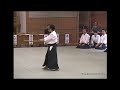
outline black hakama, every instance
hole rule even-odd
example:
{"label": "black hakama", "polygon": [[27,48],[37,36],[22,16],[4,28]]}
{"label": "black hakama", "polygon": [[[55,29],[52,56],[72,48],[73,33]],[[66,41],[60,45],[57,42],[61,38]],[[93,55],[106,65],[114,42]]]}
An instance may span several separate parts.
{"label": "black hakama", "polygon": [[100,45],[97,47],[94,48],[96,49],[103,50],[107,48],[108,47],[104,44],[102,44],[102,47],[99,47]]}
{"label": "black hakama", "polygon": [[[48,49],[46,54],[45,59],[43,66],[46,66],[48,70],[49,69],[53,69],[58,70],[59,68],[58,64],[57,51],[57,44],[56,43],[54,44],[48,44]],[[52,46],[52,49],[50,51],[50,47]]]}
{"label": "black hakama", "polygon": [[89,48],[89,44],[85,44],[83,43],[79,45],[75,48],[87,49]]}

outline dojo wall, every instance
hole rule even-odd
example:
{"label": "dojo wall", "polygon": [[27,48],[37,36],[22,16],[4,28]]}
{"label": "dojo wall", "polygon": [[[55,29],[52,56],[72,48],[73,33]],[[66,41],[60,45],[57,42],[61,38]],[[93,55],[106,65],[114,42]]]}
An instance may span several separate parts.
{"label": "dojo wall", "polygon": [[17,33],[37,34],[43,34],[47,24],[54,24],[56,27],[56,32],[60,35],[59,38],[59,45],[65,45],[65,34],[70,34],[70,41],[69,45],[77,45],[78,43],[79,37],[80,37],[82,33],[82,29],[79,28],[79,25],[84,25],[88,26],[88,33],[92,32],[91,31],[91,27],[92,25],[95,21],[99,23],[97,24],[102,27],[100,28],[104,28],[107,29],[107,12],[105,11],[74,11],[22,11],[24,12],[19,11],[18,13],[20,17],[20,23],[21,27],[20,28],[20,32]]}
{"label": "dojo wall", "polygon": [[[79,14],[79,25],[83,25],[84,24],[86,26],[88,26],[88,32],[92,31],[91,30],[91,28],[94,22],[97,22],[100,27],[103,28],[107,29],[107,12],[105,11],[80,11]],[[82,32],[81,28],[79,31]]]}
{"label": "dojo wall", "polygon": [[97,21],[99,26],[101,26],[101,28],[103,28],[107,29],[107,12],[105,11],[92,11],[91,14],[91,24],[95,21]]}
{"label": "dojo wall", "polygon": [[61,35],[59,36],[63,39],[60,39],[61,45],[64,41],[64,35],[66,34],[70,34],[70,44],[68,45],[76,45],[78,33],[79,27],[78,22],[79,24],[78,13],[79,12],[71,11],[57,11],[59,12],[55,11],[49,12],[50,11],[46,12],[48,11],[42,11],[40,12],[29,12],[28,15],[28,26],[27,33],[36,34],[40,33],[44,33],[44,29],[45,29],[47,24],[54,24],[56,27],[56,32]]}

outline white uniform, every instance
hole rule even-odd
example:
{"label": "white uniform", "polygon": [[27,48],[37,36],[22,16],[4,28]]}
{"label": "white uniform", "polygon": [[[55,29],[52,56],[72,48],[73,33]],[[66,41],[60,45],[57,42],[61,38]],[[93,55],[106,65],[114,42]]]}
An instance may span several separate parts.
{"label": "white uniform", "polygon": [[83,42],[87,44],[88,42],[89,44],[90,35],[86,33],[87,34],[82,34],[81,38],[80,39],[80,43]]}
{"label": "white uniform", "polygon": [[100,43],[102,43],[106,45],[107,45],[107,34],[105,34],[101,36],[100,39]]}
{"label": "white uniform", "polygon": [[93,35],[92,35],[91,39],[91,43],[92,45],[95,41],[95,43],[100,43],[100,35],[95,35],[97,36]]}
{"label": "white uniform", "polygon": [[46,66],[50,69],[55,69],[55,70],[59,69],[58,63],[57,52],[57,43],[56,45],[57,41],[57,35],[55,31],[52,31],[48,36],[44,38],[45,43],[49,44],[48,45],[48,49],[46,54],[45,59],[43,66]]}
{"label": "white uniform", "polygon": [[51,44],[57,43],[57,35],[55,31],[51,32],[48,36],[44,38],[45,43],[50,44]]}

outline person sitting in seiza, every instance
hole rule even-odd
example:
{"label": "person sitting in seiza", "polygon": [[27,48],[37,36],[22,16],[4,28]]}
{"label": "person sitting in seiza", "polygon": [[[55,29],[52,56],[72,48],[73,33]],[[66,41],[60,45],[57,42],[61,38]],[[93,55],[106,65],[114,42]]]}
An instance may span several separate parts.
{"label": "person sitting in seiza", "polygon": [[100,42],[95,48],[95,49],[99,49],[102,50],[107,48],[107,35],[105,29],[102,29],[102,34],[100,38]]}
{"label": "person sitting in seiza", "polygon": [[91,35],[87,34],[86,29],[83,29],[83,33],[80,39],[79,45],[75,48],[80,48],[85,49],[89,48],[89,42],[90,36]]}
{"label": "person sitting in seiza", "polygon": [[94,35],[92,35],[91,40],[91,48],[94,48],[98,46],[100,42],[100,35],[98,35],[97,31],[94,31]]}
{"label": "person sitting in seiza", "polygon": [[102,27],[98,26],[98,22],[94,22],[94,25],[92,27],[92,32],[97,31],[97,33],[100,33],[101,32],[101,28]]}

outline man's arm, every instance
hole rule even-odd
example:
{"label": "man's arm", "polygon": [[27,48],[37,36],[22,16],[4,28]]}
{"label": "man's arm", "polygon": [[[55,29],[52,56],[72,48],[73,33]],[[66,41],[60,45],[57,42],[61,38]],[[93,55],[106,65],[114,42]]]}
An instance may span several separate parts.
{"label": "man's arm", "polygon": [[41,41],[45,41],[46,42],[52,39],[53,39],[54,35],[51,34],[46,37],[42,39],[39,40]]}

